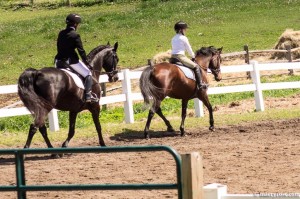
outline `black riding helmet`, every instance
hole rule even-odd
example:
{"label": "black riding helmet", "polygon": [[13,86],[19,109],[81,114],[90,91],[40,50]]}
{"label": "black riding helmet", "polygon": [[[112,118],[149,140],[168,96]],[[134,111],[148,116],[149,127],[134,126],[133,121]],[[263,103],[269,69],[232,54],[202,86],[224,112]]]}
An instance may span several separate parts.
{"label": "black riding helmet", "polygon": [[77,24],[81,23],[81,17],[77,14],[69,14],[66,18],[66,24],[71,25]]}
{"label": "black riding helmet", "polygon": [[177,32],[181,30],[182,29],[187,29],[188,27],[188,26],[185,22],[181,21],[177,22],[174,26],[174,30]]}

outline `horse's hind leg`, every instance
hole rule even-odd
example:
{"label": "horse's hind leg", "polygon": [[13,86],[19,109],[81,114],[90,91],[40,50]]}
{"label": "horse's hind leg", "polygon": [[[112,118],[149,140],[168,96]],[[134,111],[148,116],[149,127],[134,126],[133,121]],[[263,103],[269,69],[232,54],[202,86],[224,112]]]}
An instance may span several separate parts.
{"label": "horse's hind leg", "polygon": [[36,114],[35,117],[34,123],[30,125],[30,127],[27,140],[25,145],[24,148],[29,148],[33,137],[35,134],[38,128],[42,135],[48,147],[49,148],[53,148],[47,135],[47,130],[44,122],[45,120],[46,115],[50,112],[45,110],[40,110],[39,114]]}
{"label": "horse's hind leg", "polygon": [[147,139],[151,138],[149,136],[149,129],[151,122],[152,119],[155,113],[157,113],[163,120],[167,127],[167,131],[170,132],[174,132],[174,130],[170,123],[163,114],[161,109],[160,106],[161,102],[157,102],[156,107],[151,107],[153,108],[149,110],[148,118],[146,124],[144,131],[144,135],[146,139]]}
{"label": "horse's hind leg", "polygon": [[[45,125],[43,125],[43,126],[39,128],[39,130],[44,139],[46,143],[48,148],[53,148],[53,147],[48,137],[47,133],[47,129]],[[58,158],[61,157],[57,154],[52,154],[51,157],[54,158]]]}
{"label": "horse's hind leg", "polygon": [[47,129],[45,125],[43,125],[43,126],[39,128],[39,130],[43,137],[48,147],[49,148],[53,148],[53,147],[48,137],[47,133]]}
{"label": "horse's hind leg", "polygon": [[26,143],[24,147],[25,148],[29,148],[33,137],[37,130],[37,129],[34,124],[31,124],[30,127]]}
{"label": "horse's hind leg", "polygon": [[152,109],[150,109],[148,115],[147,121],[144,129],[144,137],[147,139],[151,138],[149,136],[149,129],[151,122],[152,119],[155,113]]}
{"label": "horse's hind leg", "polygon": [[188,100],[182,100],[182,112],[181,116],[182,118],[180,127],[181,135],[182,136],[186,135],[185,134],[184,125],[186,117],[186,112],[187,108]]}
{"label": "horse's hind leg", "polygon": [[170,120],[167,120],[165,116],[164,116],[160,107],[159,107],[157,111],[156,112],[163,120],[167,127],[167,131],[170,132],[174,132],[175,131],[173,127],[171,125],[169,121]]}

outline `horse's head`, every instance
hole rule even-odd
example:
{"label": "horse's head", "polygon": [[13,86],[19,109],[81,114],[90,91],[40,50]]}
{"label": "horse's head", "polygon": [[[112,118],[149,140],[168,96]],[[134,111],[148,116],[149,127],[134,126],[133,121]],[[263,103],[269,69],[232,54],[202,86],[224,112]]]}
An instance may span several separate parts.
{"label": "horse's head", "polygon": [[212,55],[212,56],[210,60],[208,68],[209,68],[214,76],[216,81],[220,81],[222,78],[221,71],[220,67],[222,59],[221,58],[221,54],[223,47],[217,49],[211,46],[209,48],[211,49]]}
{"label": "horse's head", "polygon": [[119,59],[117,54],[118,42],[116,42],[113,47],[110,47],[107,51],[103,59],[103,67],[107,74],[109,78],[109,82],[114,82],[118,81],[118,75],[117,66]]}
{"label": "horse's head", "polygon": [[118,42],[116,42],[113,47],[109,45],[109,43],[106,45],[101,45],[97,47],[90,52],[88,56],[88,60],[91,65],[93,68],[94,73],[95,73],[98,79],[102,68],[103,67],[105,71],[105,74],[107,74],[109,79],[109,82],[114,82],[118,81],[118,75],[117,66],[119,59],[117,54]]}
{"label": "horse's head", "polygon": [[208,70],[206,69],[209,68],[214,76],[214,77],[216,81],[220,81],[222,79],[220,67],[221,63],[221,56],[222,48],[220,48],[216,49],[215,47],[211,46],[209,47],[203,47],[200,49],[196,51],[195,56],[196,61],[204,70]]}

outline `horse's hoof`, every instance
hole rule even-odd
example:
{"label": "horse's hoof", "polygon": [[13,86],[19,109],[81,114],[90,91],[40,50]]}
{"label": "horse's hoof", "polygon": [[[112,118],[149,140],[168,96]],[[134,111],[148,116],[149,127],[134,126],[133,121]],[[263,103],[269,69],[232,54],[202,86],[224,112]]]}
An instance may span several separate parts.
{"label": "horse's hoof", "polygon": [[209,130],[214,132],[215,130],[216,129],[212,126],[208,128],[210,129]]}
{"label": "horse's hoof", "polygon": [[174,127],[168,127],[167,130],[167,132],[174,132],[176,131],[172,128]]}
{"label": "horse's hoof", "polygon": [[51,154],[51,156],[50,157],[54,159],[61,158],[63,157],[63,154]]}
{"label": "horse's hoof", "polygon": [[144,133],[144,138],[147,140],[151,139],[150,138],[149,133]]}

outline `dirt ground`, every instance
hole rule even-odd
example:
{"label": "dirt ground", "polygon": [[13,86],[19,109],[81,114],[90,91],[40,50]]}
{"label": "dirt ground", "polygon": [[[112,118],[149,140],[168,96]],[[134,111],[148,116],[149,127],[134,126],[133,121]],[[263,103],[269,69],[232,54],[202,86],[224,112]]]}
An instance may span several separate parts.
{"label": "dirt ground", "polygon": [[[217,126],[216,132],[210,132],[207,126],[198,128],[190,128],[186,124],[187,136],[182,138],[179,132],[174,133],[162,132],[151,132],[151,140],[143,140],[143,131],[133,131],[127,129],[114,136],[106,136],[105,141],[108,146],[159,145],[166,145],[172,147],[180,154],[199,152],[203,156],[204,174],[204,184],[217,183],[228,185],[228,193],[252,194],[263,193],[300,193],[300,118],[293,119],[253,122],[236,125],[224,126]],[[59,159],[51,159],[48,155],[26,156],[25,164],[27,185],[64,184],[137,184],[148,183],[152,184],[163,183],[176,183],[175,163],[171,155],[165,152],[130,152],[132,153],[71,154]],[[141,190],[137,191],[111,191],[31,192],[27,192],[27,198],[34,199],[46,198],[71,199],[107,199],[130,199],[177,198],[177,190]],[[0,156],[0,185],[15,185],[16,181],[14,160],[9,156]],[[251,112],[255,109],[254,100],[236,101],[228,105],[215,107],[215,118],[223,114],[234,113]],[[288,98],[273,98],[265,99],[265,108],[300,108],[300,94]],[[72,140],[69,147],[77,147],[98,146],[98,141],[94,137],[80,140]],[[16,199],[16,192],[0,192],[0,199]],[[45,148],[45,143],[33,143],[32,147]],[[14,102],[17,101],[17,96],[12,94],[9,98]],[[232,77],[228,75],[228,82],[232,82]],[[13,102],[6,102],[3,106],[7,106]],[[244,60],[241,60],[235,64],[242,64]],[[62,144],[53,142],[56,147]],[[246,75],[242,74],[242,79],[246,79]],[[15,146],[21,149],[22,146]]]}
{"label": "dirt ground", "polygon": [[[167,145],[173,147],[178,153],[183,154],[193,152],[201,152],[204,162],[204,184],[219,183],[227,185],[229,193],[246,193],[250,194],[261,193],[298,193],[300,189],[300,118],[285,120],[264,121],[252,123],[245,123],[241,125],[219,126],[215,132],[209,132],[206,126],[195,129],[188,129],[188,136],[180,137],[179,132],[174,133],[160,132],[151,132],[151,140],[144,140],[142,132],[123,132],[111,137],[105,137],[106,145],[111,146],[154,145]],[[77,154],[67,155],[60,159],[51,159],[48,155],[36,156],[28,156],[25,162],[27,185],[83,183],[91,184],[122,183],[176,183],[175,164],[171,155],[165,152],[130,152],[132,153],[88,154]],[[45,198],[77,198],[125,198],[177,198],[177,190],[141,190],[139,191],[83,191],[61,192],[28,192],[28,198],[32,199]],[[15,169],[13,159],[8,156],[0,156],[0,185],[15,185]],[[70,147],[96,146],[98,141],[93,138],[71,142]],[[16,193],[0,192],[0,198],[16,198]],[[34,147],[45,147],[44,144],[34,144]]]}

